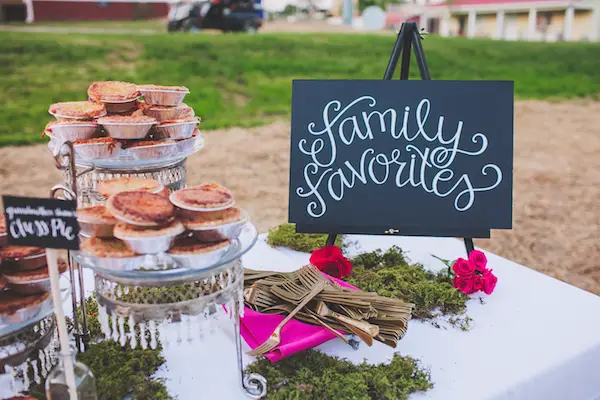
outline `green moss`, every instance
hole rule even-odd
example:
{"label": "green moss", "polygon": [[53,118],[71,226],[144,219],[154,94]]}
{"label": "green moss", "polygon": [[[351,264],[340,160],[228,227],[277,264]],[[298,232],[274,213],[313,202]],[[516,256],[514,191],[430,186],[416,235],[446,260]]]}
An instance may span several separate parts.
{"label": "green moss", "polygon": [[[295,229],[295,224],[283,224],[279,226],[271,229],[270,228],[267,239],[267,243],[272,246],[276,247],[280,246],[285,247],[302,252],[310,253],[326,245],[327,235],[325,234],[311,234],[297,233]],[[343,249],[343,242],[342,238],[339,234],[334,244]]]}
{"label": "green moss", "polygon": [[262,359],[247,367],[246,372],[258,372],[266,378],[269,386],[267,396],[267,400],[311,400],[315,399],[324,400],[332,399],[339,400],[400,400],[407,399],[409,394],[418,391],[424,391],[432,387],[429,371],[422,368],[417,360],[407,356],[395,355],[389,364],[381,364],[375,365],[364,363],[356,365],[346,360],[324,354],[318,351],[310,350],[285,359],[273,365],[267,359]]}
{"label": "green moss", "polygon": [[397,247],[393,247],[385,252],[378,250],[373,252],[360,254],[351,260],[353,267],[352,274],[345,278],[347,282],[365,291],[376,292],[382,296],[399,298],[414,303],[415,307],[413,318],[424,320],[434,320],[440,316],[450,316],[449,322],[458,326],[462,329],[467,329],[470,319],[464,315],[468,297],[454,288],[451,279],[446,270],[436,273],[427,270],[420,264],[410,264],[406,259],[401,249]]}

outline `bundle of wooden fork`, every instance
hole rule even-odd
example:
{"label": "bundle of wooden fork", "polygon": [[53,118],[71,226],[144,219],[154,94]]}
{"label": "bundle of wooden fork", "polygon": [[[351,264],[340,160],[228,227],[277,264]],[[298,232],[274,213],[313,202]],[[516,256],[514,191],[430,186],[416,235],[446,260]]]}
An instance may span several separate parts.
{"label": "bundle of wooden fork", "polygon": [[414,305],[400,300],[380,296],[375,293],[361,291],[343,287],[336,282],[328,280],[314,265],[307,265],[296,271],[288,273],[244,269],[244,292],[245,304],[253,310],[263,313],[287,314],[286,318],[282,321],[265,343],[248,353],[253,356],[267,353],[279,345],[281,340],[280,335],[281,329],[290,319],[295,318],[303,322],[322,326],[330,330],[347,343],[348,341],[338,330],[358,336],[369,346],[376,340],[395,348],[398,341],[404,336]]}

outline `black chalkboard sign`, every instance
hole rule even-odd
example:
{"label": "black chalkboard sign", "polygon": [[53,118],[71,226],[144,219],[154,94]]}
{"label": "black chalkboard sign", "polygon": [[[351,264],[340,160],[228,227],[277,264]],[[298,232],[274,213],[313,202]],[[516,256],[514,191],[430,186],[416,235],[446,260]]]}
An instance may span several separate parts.
{"label": "black chalkboard sign", "polygon": [[3,196],[4,207],[7,226],[8,240],[9,244],[47,248],[78,250],[79,246],[78,234],[79,226],[76,216],[76,202],[66,200],[38,198]]}
{"label": "black chalkboard sign", "polygon": [[489,229],[510,229],[512,224],[513,123],[513,81],[398,81],[350,80],[338,81],[298,80],[293,82],[289,219],[303,232],[333,232],[468,237],[489,237]]}

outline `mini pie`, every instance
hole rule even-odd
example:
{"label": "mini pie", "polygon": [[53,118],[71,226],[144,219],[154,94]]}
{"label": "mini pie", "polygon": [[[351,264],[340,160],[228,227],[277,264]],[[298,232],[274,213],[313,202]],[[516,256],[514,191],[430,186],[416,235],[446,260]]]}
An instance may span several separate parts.
{"label": "mini pie", "polygon": [[230,245],[230,240],[224,240],[219,242],[211,243],[204,243],[198,242],[195,238],[191,237],[184,237],[176,240],[174,244],[169,251],[170,254],[179,255],[196,255],[209,253],[220,249],[225,248]]}
{"label": "mini pie", "polygon": [[113,237],[113,230],[114,226],[117,222],[116,218],[109,213],[105,206],[101,205],[97,205],[78,209],[77,210],[77,217],[82,233],[93,236],[104,237]]}
{"label": "mini pie", "polygon": [[88,96],[92,101],[109,102],[123,102],[129,100],[134,100],[138,98],[140,94],[135,85],[130,83],[117,81],[104,81],[102,82],[95,82],[90,85],[88,89]]}
{"label": "mini pie", "polygon": [[161,191],[157,193],[157,194],[162,196],[166,198],[170,198],[169,197],[171,193],[171,190],[167,187],[165,185]]}
{"label": "mini pie", "polygon": [[168,139],[169,140],[163,140],[157,141],[153,140],[137,141],[133,141],[127,144],[126,149],[132,148],[142,147],[157,146],[167,144],[173,144],[177,141]]}
{"label": "mini pie", "polygon": [[178,212],[181,221],[186,228],[190,230],[194,230],[224,225],[240,221],[242,218],[242,213],[240,209],[236,207],[232,207],[227,209],[219,211],[198,212],[183,210],[179,210]]}
{"label": "mini pie", "polygon": [[[3,272],[4,277],[11,283],[24,284],[28,282],[45,279],[49,279],[49,271],[47,266],[41,267],[43,268],[32,270],[23,270],[7,271]],[[67,264],[61,260],[58,265],[58,269],[61,274],[65,272],[67,268]]]}
{"label": "mini pie", "polygon": [[18,246],[10,245],[0,249],[0,259],[3,261],[10,261],[14,262],[22,260],[29,257],[41,256],[41,255],[45,254],[45,249],[37,247],[23,246]]}
{"label": "mini pie", "polygon": [[230,191],[220,185],[212,184],[201,185],[182,189],[171,194],[170,198],[173,204],[180,208],[191,210],[214,210],[227,208],[233,205],[234,201],[233,197]]}
{"label": "mini pie", "polygon": [[105,206],[101,205],[92,206],[83,208],[77,208],[77,217],[80,221],[89,223],[98,224],[116,224],[117,222],[116,218],[109,213]]}
{"label": "mini pie", "polygon": [[171,222],[174,216],[174,207],[168,199],[160,195],[141,191],[128,191],[118,193],[110,197],[106,204],[108,209],[117,219],[130,224],[142,226],[160,226]]}
{"label": "mini pie", "polygon": [[99,138],[81,140],[77,140],[73,142],[76,152],[81,157],[94,159],[103,159],[112,157],[121,150],[122,144],[118,141],[111,137],[101,137]]}
{"label": "mini pie", "polygon": [[107,198],[117,193],[125,191],[145,191],[153,193],[156,193],[162,190],[164,186],[154,179],[130,177],[121,178],[104,181],[99,183],[97,190],[103,196]]}
{"label": "mini pie", "polygon": [[164,86],[152,84],[146,84],[144,85],[137,85],[137,90],[140,91],[173,91],[189,93],[189,89],[187,87],[179,86]]}
{"label": "mini pie", "polygon": [[52,104],[49,108],[49,113],[61,117],[67,117],[83,119],[90,119],[102,116],[106,114],[106,110],[104,104],[84,101],[77,101],[73,102],[63,102]]}
{"label": "mini pie", "polygon": [[0,213],[0,236],[4,235],[7,233],[7,229],[5,216],[4,213]]}
{"label": "mini pie", "polygon": [[156,237],[161,237],[176,236],[186,231],[183,225],[179,220],[174,220],[166,226],[152,227],[131,225],[123,222],[117,224],[114,229],[114,236],[121,239],[151,238]]}
{"label": "mini pie", "polygon": [[124,115],[113,115],[102,117],[97,119],[98,124],[102,125],[103,124],[125,124],[152,123],[157,122],[155,118],[144,115],[142,115],[138,114]]}
{"label": "mini pie", "polygon": [[106,144],[110,147],[115,148],[118,144],[120,147],[120,142],[111,137],[98,137],[100,138],[95,138],[82,140],[78,140],[72,143],[75,145],[96,144]]}
{"label": "mini pie", "polygon": [[104,238],[92,237],[83,241],[80,246],[80,249],[89,254],[97,257],[120,258],[135,257],[136,253],[124,242],[118,239],[112,238]]}
{"label": "mini pie", "polygon": [[11,291],[5,291],[0,294],[0,315],[12,315],[21,309],[25,309],[37,306],[43,303],[47,299],[49,298],[49,293],[44,293],[33,295],[23,295],[15,293]]}

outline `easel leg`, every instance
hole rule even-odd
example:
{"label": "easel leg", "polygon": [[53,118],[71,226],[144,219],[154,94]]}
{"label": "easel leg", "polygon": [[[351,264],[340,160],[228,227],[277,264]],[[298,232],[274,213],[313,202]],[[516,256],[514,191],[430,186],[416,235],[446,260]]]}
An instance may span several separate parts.
{"label": "easel leg", "polygon": [[329,234],[326,243],[326,245],[329,246],[335,245],[336,237],[337,239],[337,234]]}
{"label": "easel leg", "polygon": [[474,243],[472,238],[463,238],[467,254],[468,256],[474,249]]}

